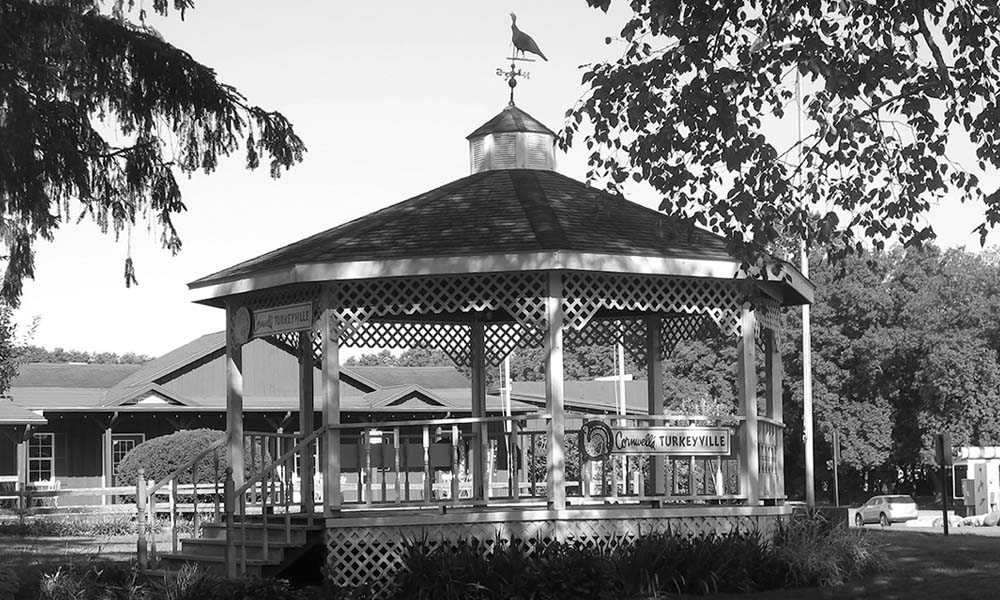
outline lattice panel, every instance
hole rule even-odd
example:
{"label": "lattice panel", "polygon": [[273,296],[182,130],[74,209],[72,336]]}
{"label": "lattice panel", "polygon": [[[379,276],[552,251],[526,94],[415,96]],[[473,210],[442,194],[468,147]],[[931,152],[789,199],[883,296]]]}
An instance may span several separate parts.
{"label": "lattice panel", "polygon": [[591,319],[583,329],[568,329],[564,330],[565,343],[570,346],[578,346],[599,345],[608,346],[619,343],[623,344],[625,351],[639,364],[643,366],[646,362],[646,343],[647,329],[643,318],[635,319]]}
{"label": "lattice panel", "polygon": [[614,551],[628,540],[641,535],[660,533],[684,536],[728,533],[734,528],[744,532],[760,531],[770,535],[775,517],[759,516],[701,516],[624,517],[600,519],[537,520],[465,523],[436,523],[431,515],[425,525],[331,527],[327,529],[327,569],[334,585],[347,588],[369,586],[374,598],[391,597],[394,577],[403,564],[404,540],[415,541],[422,540],[432,548],[443,548],[459,540],[475,540],[489,551],[494,549],[497,538],[520,541],[529,555],[542,549],[554,540],[574,541],[585,547],[607,552]]}
{"label": "lattice panel", "polygon": [[341,338],[341,344],[345,346],[405,349],[414,348],[437,348],[445,352],[457,365],[466,366],[470,365],[470,350],[471,336],[469,326],[465,324],[373,321],[362,324],[352,330],[351,334],[344,333]]}
{"label": "lattice panel", "polygon": [[525,328],[544,331],[546,327],[545,301],[547,290],[545,274],[532,272],[380,279],[344,282],[337,284],[335,301],[338,332],[349,338],[354,335],[354,330],[374,316],[408,316],[504,310]]}
{"label": "lattice panel", "polygon": [[779,302],[769,297],[759,297],[755,299],[754,308],[756,313],[757,335],[760,336],[760,328],[766,328],[778,333],[781,329],[781,307]]}
{"label": "lattice panel", "polygon": [[679,342],[703,338],[708,336],[708,323],[712,322],[707,315],[701,314],[681,315],[662,319],[661,328],[661,360],[671,355]]}
{"label": "lattice panel", "polygon": [[754,308],[756,315],[756,329],[755,333],[758,346],[763,350],[765,346],[765,342],[764,329],[770,329],[774,334],[776,343],[780,346],[781,328],[781,306],[777,301],[769,297],[762,296],[755,299]]}
{"label": "lattice panel", "polygon": [[724,332],[735,335],[739,332],[741,303],[746,296],[746,285],[737,281],[727,281],[597,273],[571,273],[564,276],[564,309],[567,327],[582,329],[602,309],[608,309],[663,313],[704,314],[710,315]]}
{"label": "lattice panel", "polygon": [[273,345],[293,356],[298,356],[298,344],[299,332],[287,332],[276,335],[264,337],[264,339]]}
{"label": "lattice panel", "polygon": [[484,329],[484,338],[487,364],[494,365],[500,364],[514,349],[524,349],[541,347],[544,341],[544,334],[542,330],[528,329],[517,323],[492,323],[486,325]]}
{"label": "lattice panel", "polygon": [[320,288],[316,286],[304,286],[291,288],[287,287],[278,288],[274,291],[261,292],[250,297],[246,303],[248,308],[253,311],[309,302],[313,304],[313,310],[314,320],[318,318],[320,310],[319,303]]}
{"label": "lattice panel", "polygon": [[780,465],[778,454],[778,441],[781,435],[780,429],[774,425],[762,421],[758,426],[758,449],[760,493],[760,498],[774,498],[779,497],[778,485],[783,476]]}

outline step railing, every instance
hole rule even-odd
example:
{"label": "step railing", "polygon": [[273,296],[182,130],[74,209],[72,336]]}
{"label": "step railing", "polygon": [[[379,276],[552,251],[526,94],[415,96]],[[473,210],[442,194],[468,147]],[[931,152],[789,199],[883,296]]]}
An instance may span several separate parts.
{"label": "step railing", "polygon": [[[199,534],[201,523],[199,495],[211,496],[210,504],[214,519],[218,521],[220,517],[224,490],[219,479],[220,454],[225,450],[229,435],[224,435],[199,453],[158,481],[146,480],[144,469],[140,467],[137,474],[136,497],[137,534],[137,558],[141,570],[148,569],[150,559],[155,559],[157,551],[155,534],[147,538],[148,528],[154,525],[159,506],[157,496],[167,496],[171,536],[171,550],[177,553],[179,540],[178,513],[180,497],[190,498],[194,537]],[[199,484],[199,471],[201,463],[211,455],[212,482]],[[186,474],[190,474],[191,484],[182,485],[178,481]]]}
{"label": "step railing", "polygon": [[[322,427],[307,435],[246,432],[244,437],[251,449],[251,464],[259,465],[259,469],[240,486],[236,488],[232,475],[232,468],[227,469],[225,483],[226,566],[229,577],[235,577],[239,573],[246,573],[247,557],[247,526],[249,514],[259,512],[261,519],[261,553],[265,562],[269,557],[270,547],[269,526],[273,523],[273,513],[281,512],[285,544],[292,543],[292,515],[296,512],[306,515],[307,525],[314,524],[313,498],[306,498],[300,491],[301,505],[295,501],[294,475],[299,474],[300,480],[313,477],[311,473],[300,473],[299,465],[311,462],[302,460],[302,456],[315,456],[326,427]],[[234,514],[241,515],[239,526],[240,536],[238,549],[234,537],[236,529]],[[238,550],[240,560],[235,559]]]}

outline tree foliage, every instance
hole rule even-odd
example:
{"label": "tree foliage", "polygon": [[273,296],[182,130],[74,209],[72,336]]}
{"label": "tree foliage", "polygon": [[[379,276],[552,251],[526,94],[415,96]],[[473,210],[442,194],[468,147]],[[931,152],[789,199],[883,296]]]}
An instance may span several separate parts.
{"label": "tree foliage", "polygon": [[[794,0],[788,1],[630,0],[631,16],[614,42],[625,45],[621,59],[590,65],[582,78],[589,91],[569,112],[562,140],[569,145],[577,134],[585,134],[593,177],[603,177],[615,189],[630,179],[647,183],[662,196],[661,210],[725,235],[736,255],[750,262],[782,239],[802,239],[837,256],[861,251],[868,240],[881,250],[887,239],[918,247],[935,236],[932,226],[922,219],[934,202],[982,200],[987,208],[978,231],[983,237],[1000,219],[1000,191],[982,190],[973,167],[993,171],[1000,166],[1000,9],[995,2]],[[802,77],[804,132],[801,142],[795,135],[796,77]],[[948,159],[956,141],[974,150],[976,165],[963,165]],[[590,5],[607,11],[611,0],[587,0]]]}
{"label": "tree foliage", "polygon": [[17,377],[20,360],[20,353],[16,341],[16,332],[12,317],[12,311],[4,304],[0,302],[0,396],[4,396],[9,389],[12,381]]}
{"label": "tree foliage", "polygon": [[[104,231],[117,236],[141,219],[154,222],[164,247],[176,254],[182,244],[172,218],[186,209],[176,178],[177,173],[213,172],[219,159],[244,147],[247,167],[254,170],[265,157],[273,177],[301,160],[305,147],[285,117],[249,103],[236,89],[217,80],[214,71],[167,42],[145,23],[145,9],[139,10],[137,24],[127,17],[134,11],[133,0],[113,2],[111,15],[100,12],[105,3],[94,0],[0,0],[0,240],[4,241],[6,263],[0,296],[16,308],[24,279],[35,276],[34,245],[39,238],[51,240],[61,224],[90,218]],[[150,5],[155,12],[167,16],[171,5],[167,0],[156,0]],[[130,257],[126,261],[125,284],[138,283]],[[173,8],[182,14],[194,5],[191,0],[173,0]]]}
{"label": "tree foliage", "polygon": [[[943,252],[931,246],[921,252],[899,248],[853,258],[836,265],[815,255],[811,275],[818,286],[812,313],[813,393],[817,434],[816,451],[819,478],[828,479],[830,471],[818,465],[831,465],[833,431],[840,432],[842,488],[872,491],[899,484],[906,492],[926,488],[934,464],[932,435],[950,431],[956,446],[1000,445],[1000,343],[997,332],[1000,309],[1000,261],[995,253],[972,254],[958,248]],[[788,379],[786,383],[786,450],[790,450],[790,475],[801,473],[801,380],[802,367],[800,321],[796,311],[789,311],[785,324]]]}

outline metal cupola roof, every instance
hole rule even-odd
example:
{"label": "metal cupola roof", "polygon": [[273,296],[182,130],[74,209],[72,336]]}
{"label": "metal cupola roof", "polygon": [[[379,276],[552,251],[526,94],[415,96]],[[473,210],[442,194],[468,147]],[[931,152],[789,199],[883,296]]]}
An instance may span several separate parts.
{"label": "metal cupola roof", "polygon": [[551,170],[556,169],[555,152],[556,134],[535,118],[511,103],[494,117],[467,136],[470,146],[470,167],[472,174],[484,171],[521,168]]}
{"label": "metal cupola roof", "polygon": [[[535,167],[502,163],[508,154],[496,151],[504,136],[514,135],[513,151],[526,149],[525,135],[541,136],[542,144],[554,156],[555,133],[524,111],[511,105],[469,135],[473,174],[189,283],[200,303],[222,306],[225,297],[282,286],[330,281],[445,274],[564,270],[615,272],[723,279],[745,278],[740,262],[727,249],[725,238],[555,172],[554,159],[527,161]],[[792,266],[779,260],[780,280],[769,284],[785,305],[811,302],[813,285]],[[476,143],[493,144],[493,151],[483,150],[477,166]]]}
{"label": "metal cupola roof", "polygon": [[489,134],[496,133],[531,132],[548,134],[554,138],[556,134],[552,130],[523,110],[513,104],[509,104],[502,111],[467,136],[469,140]]}

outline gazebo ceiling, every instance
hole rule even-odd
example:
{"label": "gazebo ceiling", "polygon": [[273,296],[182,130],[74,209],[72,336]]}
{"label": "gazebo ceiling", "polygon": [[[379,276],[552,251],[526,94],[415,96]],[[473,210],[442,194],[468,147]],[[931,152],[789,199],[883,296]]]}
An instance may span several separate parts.
{"label": "gazebo ceiling", "polygon": [[[723,238],[687,224],[678,223],[666,215],[559,174],[553,170],[505,169],[477,173],[194,281],[188,286],[198,292],[198,301],[218,306],[224,296],[286,285],[337,280],[423,275],[538,270],[575,270],[730,279],[740,276],[739,262],[728,253]],[[782,278],[770,284],[786,306],[812,301],[812,284],[793,267],[782,262]]]}

